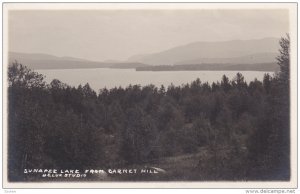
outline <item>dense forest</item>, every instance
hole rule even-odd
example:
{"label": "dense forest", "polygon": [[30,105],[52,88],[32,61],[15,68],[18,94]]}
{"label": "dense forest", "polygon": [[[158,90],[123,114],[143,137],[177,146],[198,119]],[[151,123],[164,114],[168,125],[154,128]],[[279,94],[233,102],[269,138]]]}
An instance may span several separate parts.
{"label": "dense forest", "polygon": [[[289,62],[289,37],[280,39],[281,48],[277,58],[280,72],[274,75],[265,74],[263,81],[254,80],[250,83],[246,83],[242,74],[238,73],[234,79],[230,80],[224,75],[219,82],[210,84],[202,83],[200,79],[181,86],[156,87],[152,85],[142,87],[138,85],[130,85],[125,88],[102,89],[98,92],[93,91],[88,84],[76,87],[71,87],[58,80],[54,80],[49,84],[45,83],[43,75],[39,74],[16,62],[9,66],[8,75],[9,79],[8,96],[8,167],[9,181],[34,181],[23,174],[24,168],[86,169],[93,168],[127,167],[149,163],[158,163],[166,158],[179,156],[187,154],[195,155],[195,161],[182,171],[178,171],[179,163],[173,162],[166,180],[290,180],[290,133]],[[198,157],[199,150],[205,150],[204,154]]]}

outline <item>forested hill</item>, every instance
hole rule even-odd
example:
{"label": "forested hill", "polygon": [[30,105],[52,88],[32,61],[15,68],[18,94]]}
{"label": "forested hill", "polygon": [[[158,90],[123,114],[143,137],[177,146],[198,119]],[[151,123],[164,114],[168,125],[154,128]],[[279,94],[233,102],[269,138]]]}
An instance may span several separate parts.
{"label": "forested hill", "polygon": [[137,55],[129,58],[128,61],[134,61],[151,65],[169,65],[173,64],[180,65],[190,64],[209,63],[227,63],[236,64],[259,63],[267,63],[276,61],[276,57],[279,47],[277,38],[262,38],[264,39],[241,40],[222,41],[212,42],[208,41],[198,42],[193,42],[189,44],[175,47],[162,51],[150,54],[141,55]]}
{"label": "forested hill", "polygon": [[58,57],[50,55],[42,54],[32,54],[9,52],[9,61],[10,65],[16,61],[23,62],[21,63],[31,69],[67,69],[90,68],[103,68],[126,69],[136,69],[136,71],[227,71],[264,71],[275,72],[279,71],[279,67],[276,62],[264,63],[253,63],[249,64],[245,63],[240,64],[232,63],[212,63],[192,64],[170,65],[169,64],[165,65],[152,66],[140,63],[132,62],[124,62],[116,61],[100,62],[90,61],[82,59],[69,57]]}
{"label": "forested hill", "polygon": [[78,58],[68,57],[59,57],[51,55],[46,54],[20,53],[14,52],[10,52],[9,55],[9,62],[10,66],[13,62],[17,61],[22,62],[22,64],[27,66],[28,68],[35,69],[69,69],[92,68],[133,68],[146,66],[145,64],[134,62],[100,62],[87,60]]}
{"label": "forested hill", "polygon": [[[217,70],[221,71],[226,70],[244,71],[242,70],[253,71],[274,71],[278,70],[276,58],[279,47],[277,38],[262,38],[264,39],[242,40],[238,40],[211,42],[195,42],[185,45],[178,46],[162,51],[155,53],[143,55],[138,55],[131,57],[125,61],[94,61],[71,57],[59,57],[47,54],[13,52],[9,52],[8,59],[10,64],[15,61],[18,61],[32,69],[62,69],[85,68],[112,68],[125,69],[130,68],[132,69],[137,68],[138,71],[143,70],[159,71],[167,69],[171,71],[180,70]],[[209,68],[202,66],[206,66],[206,64],[210,66]]]}

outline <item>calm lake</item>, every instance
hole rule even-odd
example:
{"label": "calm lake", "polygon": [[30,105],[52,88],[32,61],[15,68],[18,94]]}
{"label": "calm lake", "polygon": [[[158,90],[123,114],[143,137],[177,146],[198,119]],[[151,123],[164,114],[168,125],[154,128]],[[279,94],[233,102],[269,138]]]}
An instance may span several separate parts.
{"label": "calm lake", "polygon": [[[35,70],[38,72],[46,76],[47,83],[50,83],[53,79],[57,79],[71,86],[76,86],[76,87],[80,84],[85,85],[83,84],[89,83],[94,90],[98,92],[102,88],[106,87],[108,89],[121,86],[121,87],[125,87],[131,84],[131,85],[138,84],[142,86],[153,84],[159,87],[162,85],[167,86],[172,83],[176,86],[192,82],[198,78],[203,82],[208,82],[210,83],[220,81],[224,73],[231,81],[239,71],[154,71],[135,71],[135,69],[121,69],[99,68],[95,68],[93,69],[67,69]],[[243,75],[248,83],[256,78],[261,81],[265,73],[268,73],[273,76],[273,72],[249,71],[240,71]]]}

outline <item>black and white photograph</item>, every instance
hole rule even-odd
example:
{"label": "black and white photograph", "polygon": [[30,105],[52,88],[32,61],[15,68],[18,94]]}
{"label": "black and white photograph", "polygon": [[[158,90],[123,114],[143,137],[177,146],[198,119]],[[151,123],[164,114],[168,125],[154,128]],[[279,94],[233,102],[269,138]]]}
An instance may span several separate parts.
{"label": "black and white photograph", "polygon": [[3,174],[4,188],[28,188],[53,187],[66,188],[89,187],[138,187],[157,188],[161,187],[206,188],[247,187],[296,188],[297,182],[297,3],[3,3]]}

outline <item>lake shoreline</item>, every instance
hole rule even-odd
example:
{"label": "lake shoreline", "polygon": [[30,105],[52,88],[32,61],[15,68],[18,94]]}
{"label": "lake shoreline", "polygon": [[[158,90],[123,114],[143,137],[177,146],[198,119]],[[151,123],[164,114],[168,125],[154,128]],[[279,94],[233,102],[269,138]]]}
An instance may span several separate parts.
{"label": "lake shoreline", "polygon": [[118,87],[127,87],[130,85],[138,85],[142,86],[153,85],[160,88],[162,84],[166,87],[171,85],[178,86],[189,84],[198,78],[200,79],[202,83],[208,82],[209,84],[220,82],[223,75],[226,75],[230,80],[234,79],[237,73],[241,73],[245,77],[245,81],[249,83],[256,78],[262,82],[264,74],[274,75],[274,72],[262,71],[135,71],[135,69],[123,69],[101,68],[89,68],[87,69],[50,69],[34,70],[37,72],[44,75],[46,83],[51,83],[52,79],[57,79],[64,83],[73,87],[78,87],[79,85],[83,85],[87,83],[96,91],[103,88],[110,89]]}

